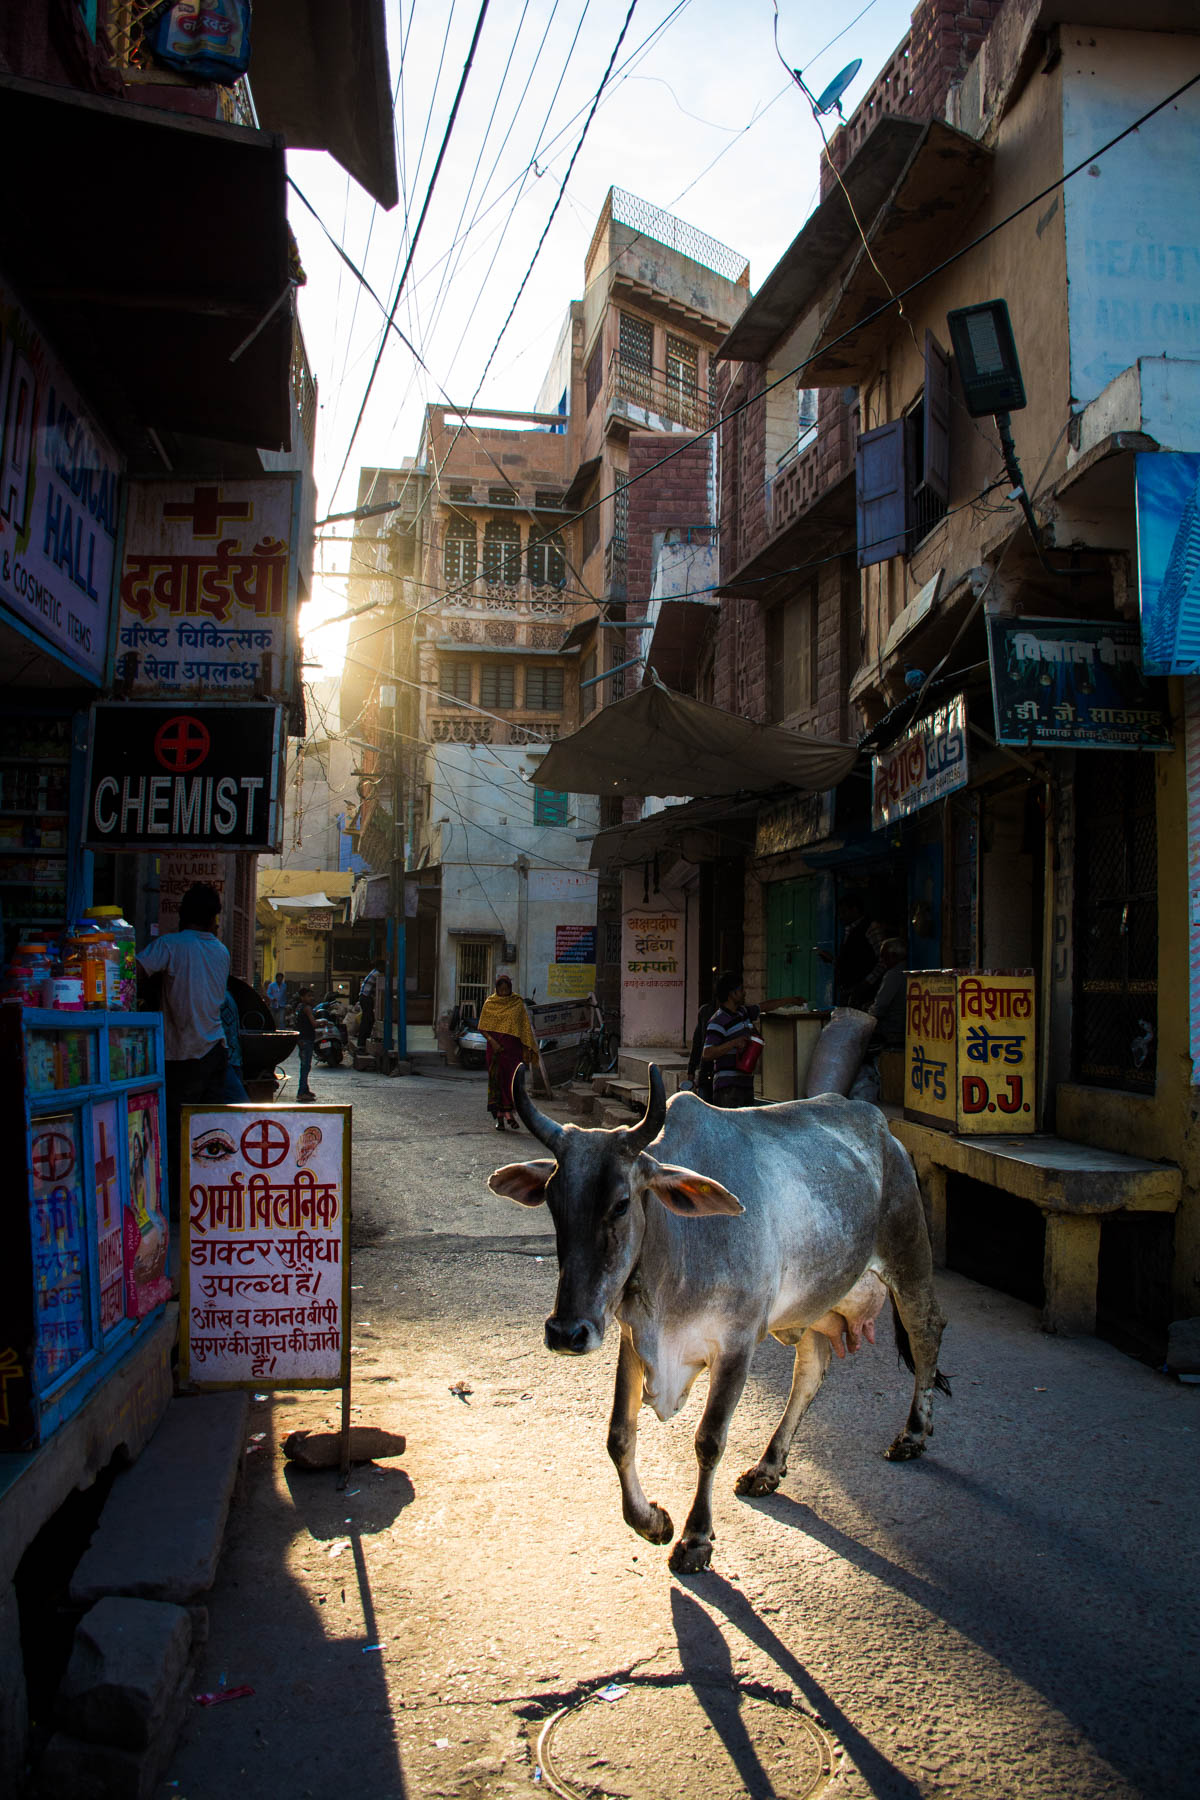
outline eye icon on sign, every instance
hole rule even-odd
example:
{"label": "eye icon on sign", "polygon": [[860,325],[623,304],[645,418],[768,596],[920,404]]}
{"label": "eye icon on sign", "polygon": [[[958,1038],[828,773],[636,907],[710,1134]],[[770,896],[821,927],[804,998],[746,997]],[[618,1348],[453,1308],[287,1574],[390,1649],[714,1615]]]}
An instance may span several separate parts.
{"label": "eye icon on sign", "polygon": [[154,754],[161,766],[173,773],[188,773],[204,762],[211,747],[210,733],[200,720],[190,715],[175,715],[164,722],[154,736]]}
{"label": "eye icon on sign", "polygon": [[246,1127],[241,1135],[240,1146],[245,1161],[253,1168],[264,1169],[276,1166],[287,1157],[290,1147],[290,1135],[279,1122],[269,1119],[262,1119]]}

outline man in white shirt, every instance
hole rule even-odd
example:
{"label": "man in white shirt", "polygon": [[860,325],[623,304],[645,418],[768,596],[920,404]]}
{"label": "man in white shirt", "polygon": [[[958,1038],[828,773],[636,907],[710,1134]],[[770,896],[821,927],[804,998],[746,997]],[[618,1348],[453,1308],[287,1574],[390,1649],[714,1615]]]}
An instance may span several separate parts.
{"label": "man in white shirt", "polygon": [[229,1067],[227,1043],[220,1016],[231,966],[230,952],[215,935],[221,907],[220,895],[209,883],[195,883],[185,893],[180,904],[179,931],[158,936],[137,956],[138,966],[145,975],[162,977],[168,1153],[173,1221],[178,1221],[180,1109],[189,1104],[244,1102],[249,1098],[238,1074]]}

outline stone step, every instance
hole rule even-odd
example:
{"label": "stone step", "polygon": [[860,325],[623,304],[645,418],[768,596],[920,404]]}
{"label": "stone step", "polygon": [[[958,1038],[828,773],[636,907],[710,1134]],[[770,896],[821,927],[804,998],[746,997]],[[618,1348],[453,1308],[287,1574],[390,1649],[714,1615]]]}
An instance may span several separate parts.
{"label": "stone step", "polygon": [[139,1460],[116,1477],[91,1542],[76,1569],[69,1588],[72,1602],[83,1606],[109,1595],[123,1595],[187,1605],[212,1588],[230,1503],[242,1456],[248,1400],[245,1392],[222,1392],[174,1399]]}

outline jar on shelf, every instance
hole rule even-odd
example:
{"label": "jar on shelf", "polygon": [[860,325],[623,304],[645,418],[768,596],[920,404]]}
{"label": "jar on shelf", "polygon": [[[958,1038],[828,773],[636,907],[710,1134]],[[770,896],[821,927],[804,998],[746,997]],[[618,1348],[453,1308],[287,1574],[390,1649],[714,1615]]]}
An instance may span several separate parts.
{"label": "jar on shelf", "polygon": [[84,1009],[106,1009],[109,965],[116,962],[116,948],[112,940],[105,940],[94,922],[85,918],[72,925],[63,943],[63,963],[79,970],[83,980]]}
{"label": "jar on shelf", "polygon": [[41,1004],[43,984],[52,967],[47,944],[40,941],[22,941],[17,945],[7,971],[0,998],[18,1000],[23,1006],[36,1008]]}
{"label": "jar on shelf", "polygon": [[133,1010],[136,1005],[136,940],[133,926],[124,918],[119,906],[95,906],[86,910],[85,917],[96,925],[99,942],[111,948],[106,963],[106,999],[101,1003],[111,1010]]}

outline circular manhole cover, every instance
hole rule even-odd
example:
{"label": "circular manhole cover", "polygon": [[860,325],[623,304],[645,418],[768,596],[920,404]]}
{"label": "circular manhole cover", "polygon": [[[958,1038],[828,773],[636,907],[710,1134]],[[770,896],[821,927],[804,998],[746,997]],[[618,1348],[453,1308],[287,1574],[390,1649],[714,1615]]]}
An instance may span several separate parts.
{"label": "circular manhole cover", "polygon": [[765,1693],[724,1684],[698,1685],[682,1681],[668,1685],[628,1684],[618,1700],[604,1700],[599,1692],[555,1714],[542,1729],[537,1754],[548,1787],[566,1800],[749,1800],[815,1800],[832,1778],[836,1769],[834,1742],[801,1707]]}

